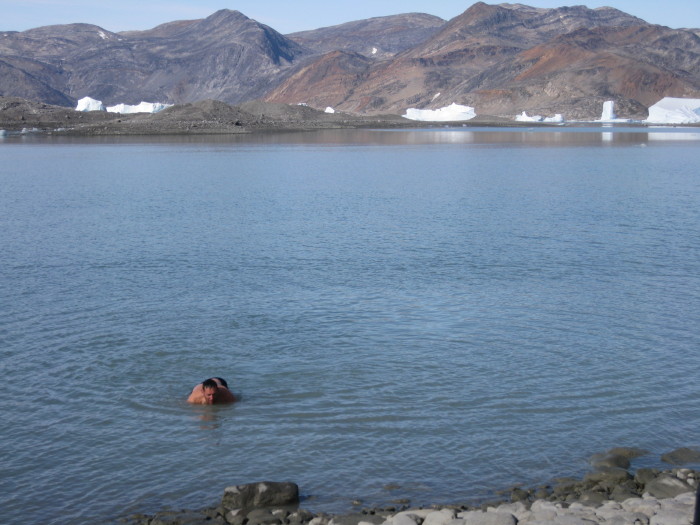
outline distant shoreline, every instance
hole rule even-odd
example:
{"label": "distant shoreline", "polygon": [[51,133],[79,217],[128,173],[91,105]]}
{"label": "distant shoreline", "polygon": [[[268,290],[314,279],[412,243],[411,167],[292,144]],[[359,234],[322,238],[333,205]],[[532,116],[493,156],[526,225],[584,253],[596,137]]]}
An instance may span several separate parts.
{"label": "distant shoreline", "polygon": [[[5,136],[28,134],[87,137],[92,136],[222,135],[234,135],[275,131],[307,131],[329,129],[424,129],[452,127],[472,128],[476,127],[511,128],[544,128],[610,126],[601,122],[569,122],[559,123],[537,122],[523,122],[496,116],[479,116],[468,121],[442,122],[412,121],[397,115],[362,116],[339,113],[331,114],[305,107],[257,102],[233,106],[221,102],[209,101],[173,106],[159,113],[116,114],[99,111],[82,112],[67,108],[34,102],[12,97],[0,97],[0,128]],[[631,122],[614,124],[640,128],[665,127],[698,128],[700,124],[672,124],[666,125]]]}

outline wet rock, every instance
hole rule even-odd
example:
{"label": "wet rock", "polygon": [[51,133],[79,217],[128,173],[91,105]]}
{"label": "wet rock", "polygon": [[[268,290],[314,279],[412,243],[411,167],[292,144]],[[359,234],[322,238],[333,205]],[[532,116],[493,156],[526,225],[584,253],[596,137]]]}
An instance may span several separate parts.
{"label": "wet rock", "polygon": [[521,502],[528,501],[530,497],[530,495],[528,491],[518,488],[514,488],[511,492],[510,499],[513,503],[517,502]]}
{"label": "wet rock", "polygon": [[358,513],[359,514],[352,514],[340,516],[334,516],[328,525],[357,525],[360,523],[368,523],[374,525],[381,525],[386,519],[378,515],[370,515]]}
{"label": "wet rock", "polygon": [[615,468],[628,469],[631,465],[629,458],[622,454],[616,454],[608,452],[604,454],[597,454],[591,457],[589,461],[592,466],[596,469]]}
{"label": "wet rock", "polygon": [[149,525],[225,525],[225,521],[221,518],[212,519],[201,512],[187,511],[164,511],[154,515],[152,519],[150,520]]}
{"label": "wet rock", "polygon": [[604,492],[592,490],[589,490],[582,492],[578,499],[579,502],[588,506],[599,506],[608,500],[608,495]]}
{"label": "wet rock", "polygon": [[680,448],[667,453],[666,453],[661,456],[661,460],[667,463],[675,465],[685,465],[689,464],[700,463],[700,450],[689,448]]}
{"label": "wet rock", "polygon": [[269,509],[254,509],[246,514],[246,523],[250,525],[280,525],[286,516],[285,514],[281,515],[278,513],[274,513]]}
{"label": "wet rock", "polygon": [[314,516],[311,512],[304,509],[297,509],[289,514],[287,517],[287,522],[291,525],[298,525],[310,522],[313,518],[314,520]]}
{"label": "wet rock", "polygon": [[658,469],[646,468],[641,468],[636,471],[634,478],[635,482],[641,486],[644,486],[655,478],[659,473]]}
{"label": "wet rock", "polygon": [[230,525],[243,525],[246,520],[245,513],[240,509],[234,509],[236,510],[229,511],[224,513],[224,518],[226,522]]}
{"label": "wet rock", "polygon": [[617,447],[608,451],[609,455],[610,454],[621,456],[631,460],[632,459],[643,456],[649,454],[649,451],[642,449],[634,447]]}
{"label": "wet rock", "polygon": [[634,489],[628,486],[616,486],[610,493],[610,499],[618,502],[622,502],[630,498],[639,497],[636,487]]}
{"label": "wet rock", "polygon": [[587,482],[597,484],[615,485],[623,483],[628,480],[633,479],[632,475],[624,469],[618,468],[606,468],[595,472],[587,473],[584,477],[584,482]]}
{"label": "wet rock", "polygon": [[645,485],[644,490],[647,493],[656,498],[673,498],[681,494],[692,491],[693,489],[688,483],[668,474],[662,474],[657,477]]}
{"label": "wet rock", "polygon": [[298,487],[295,483],[287,482],[260,482],[254,483],[227,487],[224,491],[222,502],[222,506],[228,510],[241,508],[245,509],[249,509],[269,507],[281,507],[298,505],[299,501],[299,492]]}

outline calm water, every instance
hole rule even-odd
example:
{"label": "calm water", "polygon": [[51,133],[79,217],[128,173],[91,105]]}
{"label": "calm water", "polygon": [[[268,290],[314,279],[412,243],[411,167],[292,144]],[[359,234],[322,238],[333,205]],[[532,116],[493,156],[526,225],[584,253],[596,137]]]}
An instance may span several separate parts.
{"label": "calm water", "polygon": [[[637,466],[656,464],[659,454],[680,446],[700,445],[700,175],[698,168],[700,133],[662,130],[563,130],[552,131],[344,131],[226,138],[77,141],[13,136],[0,141],[0,406],[2,410],[0,500],[2,523],[99,523],[133,512],[216,504],[227,485],[264,480],[297,481],[311,510],[346,511],[355,497],[370,505],[409,497],[415,505],[475,500],[517,482],[531,484],[586,471],[588,456],[615,446],[638,446],[653,452]],[[224,376],[243,400],[230,407],[191,407],[183,401],[194,384],[212,375]]]}

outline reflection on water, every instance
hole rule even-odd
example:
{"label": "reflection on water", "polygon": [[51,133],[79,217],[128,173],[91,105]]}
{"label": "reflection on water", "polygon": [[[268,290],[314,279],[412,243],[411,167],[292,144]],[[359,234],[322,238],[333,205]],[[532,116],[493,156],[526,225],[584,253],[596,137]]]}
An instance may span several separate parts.
{"label": "reflection on water", "polygon": [[202,411],[195,419],[200,422],[199,427],[202,430],[214,430],[220,428],[221,424],[218,416],[215,412],[206,410],[208,411]]}
{"label": "reflection on water", "polygon": [[564,127],[458,127],[403,129],[331,129],[325,130],[246,133],[230,135],[152,136],[142,137],[73,137],[26,135],[6,137],[3,143],[78,144],[158,144],[169,145],[176,143],[198,145],[203,144],[260,146],[286,144],[308,144],[316,146],[331,145],[422,145],[431,144],[500,145],[555,146],[588,146],[593,145],[636,146],[653,142],[700,142],[700,133],[696,128],[654,127],[652,132],[645,126],[602,126],[590,125],[582,126],[572,125]]}

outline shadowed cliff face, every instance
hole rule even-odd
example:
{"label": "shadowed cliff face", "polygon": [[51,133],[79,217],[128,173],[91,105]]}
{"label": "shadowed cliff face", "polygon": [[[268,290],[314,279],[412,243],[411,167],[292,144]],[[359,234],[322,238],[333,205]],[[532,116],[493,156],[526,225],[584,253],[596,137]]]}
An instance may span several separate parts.
{"label": "shadowed cliff face", "polygon": [[[149,31],[114,34],[95,26],[82,25],[54,26],[0,36],[0,60],[9,67],[22,70],[21,60],[29,59],[48,68],[55,68],[40,81],[59,91],[72,102],[85,96],[101,99],[106,103],[137,103],[142,100],[163,101],[174,103],[213,98],[235,102],[259,96],[262,90],[268,89],[295,60],[305,55],[302,47],[270,28],[254,21],[236,11],[222,10],[203,20],[178,22],[163,25]],[[40,82],[29,80],[23,84],[15,82],[11,85],[0,79],[0,92],[5,95],[25,96],[37,90]],[[61,103],[60,99],[54,97],[53,103]]]}
{"label": "shadowed cliff face", "polygon": [[87,23],[44,27],[22,32],[0,33],[0,94],[61,105],[70,105],[87,95],[109,104],[151,101],[178,103],[209,99],[235,103],[257,99],[364,113],[402,113],[409,107],[433,109],[455,103],[474,106],[479,114],[512,115],[525,111],[548,115],[561,112],[568,118],[598,118],[604,100],[615,100],[618,114],[623,117],[645,117],[647,107],[665,96],[700,98],[700,38],[697,30],[677,30],[656,26],[612,8],[589,9],[583,6],[543,9],[514,4],[489,5],[479,2],[448,22],[426,14],[412,14],[375,18],[284,36],[238,12],[223,9],[204,19],[167,23],[147,31],[113,33]]}

